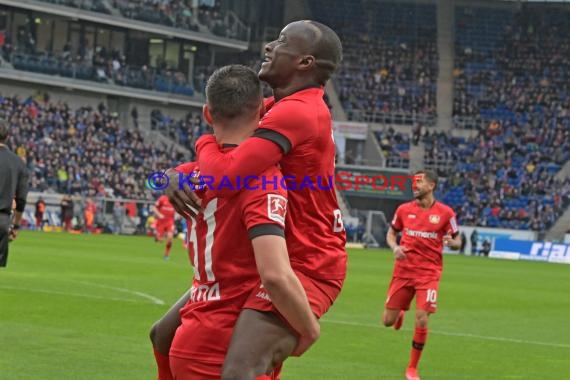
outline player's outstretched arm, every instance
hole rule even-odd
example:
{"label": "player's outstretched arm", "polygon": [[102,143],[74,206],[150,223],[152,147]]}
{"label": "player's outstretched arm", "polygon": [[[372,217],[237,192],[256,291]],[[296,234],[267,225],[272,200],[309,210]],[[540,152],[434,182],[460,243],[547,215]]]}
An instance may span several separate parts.
{"label": "player's outstretched arm", "polygon": [[298,344],[293,354],[297,356],[301,355],[320,337],[320,326],[318,320],[312,312],[305,291],[290,265],[285,239],[275,235],[264,235],[252,239],[256,262],[263,286],[267,291],[274,305],[292,327],[300,336]]}
{"label": "player's outstretched arm", "polygon": [[[213,135],[208,135],[200,137],[196,144],[196,148],[201,176],[205,183],[207,183],[210,190],[218,196],[228,196],[243,187],[243,183],[238,186],[238,177],[245,181],[245,177],[250,176],[258,176],[272,166],[277,164],[283,156],[283,151],[275,142],[254,136],[247,139],[241,144],[230,152],[224,153],[220,151],[217,141]],[[222,180],[225,183],[220,187]],[[228,185],[228,180],[231,186]]]}

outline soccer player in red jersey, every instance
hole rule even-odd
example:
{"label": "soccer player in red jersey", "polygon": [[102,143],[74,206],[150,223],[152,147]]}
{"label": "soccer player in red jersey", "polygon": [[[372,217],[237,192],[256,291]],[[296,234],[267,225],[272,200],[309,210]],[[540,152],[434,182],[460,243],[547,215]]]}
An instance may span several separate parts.
{"label": "soccer player in red jersey", "polygon": [[[398,207],[387,235],[387,242],[394,253],[396,261],[383,316],[384,326],[393,326],[397,331],[401,327],[405,313],[409,308],[412,298],[416,297],[416,308],[415,329],[412,345],[410,361],[406,370],[406,379],[411,380],[419,380],[417,368],[427,337],[429,316],[436,312],[439,283],[443,266],[443,245],[455,250],[459,249],[461,245],[455,213],[451,208],[436,200],[433,193],[437,185],[437,174],[431,171],[418,171],[414,177],[415,182],[413,194],[415,199]],[[402,233],[400,244],[396,244],[398,232]]]}
{"label": "soccer player in red jersey", "polygon": [[[306,292],[314,314],[319,318],[328,310],[339,294],[346,274],[345,232],[333,184],[335,149],[330,111],[323,100],[324,86],[341,61],[342,45],[336,33],[326,26],[313,21],[302,21],[289,24],[282,30],[278,39],[265,46],[265,60],[258,76],[273,88],[275,97],[265,104],[272,108],[265,114],[253,136],[228,153],[222,153],[213,135],[202,137],[197,144],[200,173],[214,179],[211,187],[215,194],[224,197],[236,192],[238,179],[251,175],[260,175],[269,168],[279,163],[287,181],[289,208],[286,218],[286,237],[291,263]],[[260,297],[252,297],[245,305],[235,330],[225,363],[222,379],[244,378],[251,379],[277,366],[294,351],[298,356],[310,345],[290,329],[284,329],[284,323],[275,317],[275,308],[260,288]],[[193,215],[188,203],[199,208],[200,202],[191,191],[173,191],[170,198],[176,210],[182,215]],[[154,346],[164,352],[175,317],[170,313],[171,318],[166,318],[154,325],[151,334]],[[297,348],[293,345],[286,351],[277,346],[281,340],[297,341]],[[232,186],[220,188],[220,180],[231,180]]]}
{"label": "soccer player in red jersey", "polygon": [[[264,62],[258,76],[273,88],[275,102],[263,117],[254,135],[228,154],[222,154],[214,138],[206,135],[196,143],[201,175],[213,177],[212,189],[220,189],[219,183],[224,177],[234,183],[248,175],[258,175],[267,168],[279,163],[289,189],[289,211],[287,215],[286,236],[291,265],[303,283],[315,315],[321,317],[330,307],[340,292],[346,273],[345,233],[333,183],[335,151],[331,114],[323,99],[325,84],[341,61],[342,46],[337,34],[325,25],[312,21],[299,21],[287,25],[281,32],[277,40],[266,45]],[[276,327],[266,317],[275,310],[268,300],[258,297],[247,302],[235,330],[225,363],[222,379],[250,379],[266,371],[266,362],[273,360],[276,350],[267,333]],[[231,193],[231,189],[222,189],[218,194]],[[303,350],[304,341],[300,340],[297,350]]]}
{"label": "soccer player in red jersey", "polygon": [[163,237],[166,236],[166,245],[163,256],[164,260],[169,260],[169,256],[172,245],[174,228],[174,221],[175,211],[167,196],[165,195],[161,195],[155,204],[154,211],[156,219],[156,228],[155,241],[162,242]]}
{"label": "soccer player in red jersey", "polygon": [[[175,380],[220,380],[223,363],[235,324],[245,303],[251,298],[262,297],[271,298],[283,321],[308,342],[314,342],[318,337],[320,330],[318,322],[311,309],[301,283],[291,268],[284,235],[285,217],[287,210],[287,191],[276,184],[266,184],[260,179],[248,182],[245,188],[232,197],[218,198],[209,190],[201,191],[203,210],[194,218],[189,220],[189,255],[195,272],[189,300],[180,312],[182,323],[176,332],[170,350],[170,367]],[[235,65],[221,68],[211,76],[206,87],[207,105],[204,110],[204,116],[213,126],[217,138],[225,151],[231,151],[231,143],[239,143],[253,133],[258,124],[262,98],[260,82],[255,72],[243,66]],[[277,165],[265,170],[263,175],[270,178],[282,179]],[[277,341],[277,346],[287,348],[296,344],[296,339]],[[200,169],[189,164],[178,168],[186,173]],[[261,283],[264,291],[259,290]]]}

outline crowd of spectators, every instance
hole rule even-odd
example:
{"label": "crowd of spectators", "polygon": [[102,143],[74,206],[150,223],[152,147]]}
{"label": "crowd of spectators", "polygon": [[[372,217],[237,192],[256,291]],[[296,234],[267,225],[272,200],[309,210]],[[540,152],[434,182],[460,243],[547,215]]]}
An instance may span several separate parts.
{"label": "crowd of spectators", "polygon": [[[566,37],[570,34],[569,11],[556,7],[527,5],[518,12],[505,17],[500,29],[485,27],[486,18],[464,19],[458,29],[480,27],[480,31],[471,38],[464,36],[458,41],[454,79],[454,115],[456,124],[480,129],[476,137],[469,139],[454,138],[442,133],[422,137],[426,143],[426,160],[446,162],[444,171],[448,171],[450,162],[452,175],[444,186],[444,199],[456,206],[461,224],[514,228],[529,228],[539,231],[548,230],[569,204],[570,190],[570,179],[556,180],[554,176],[570,158],[570,51],[570,43]],[[483,39],[489,39],[491,43],[484,43]]]}
{"label": "crowd of spectators", "polygon": [[326,0],[310,0],[315,19],[329,25],[339,33],[343,42],[343,62],[334,80],[338,95],[350,120],[372,122],[404,124],[412,124],[417,118],[427,123],[433,123],[436,112],[436,100],[437,62],[435,8],[434,4],[418,4],[384,1],[372,7],[366,0],[353,1],[331,7]]}
{"label": "crowd of spectators", "polygon": [[[492,118],[524,121],[530,113],[543,114],[546,108],[555,108],[558,113],[569,113],[570,81],[570,43],[566,37],[570,34],[570,25],[567,21],[570,16],[570,11],[554,8],[529,6],[513,16],[512,23],[506,23],[500,36],[489,36],[499,40],[494,49],[477,49],[466,41],[456,49],[456,68],[454,74],[454,116],[459,117],[475,117],[487,121]],[[483,34],[477,38],[486,38]]]}
{"label": "crowd of spectators", "polygon": [[350,119],[377,122],[386,120],[388,115],[401,115],[408,114],[434,116],[436,111],[437,53],[435,43],[431,42],[420,43],[416,46],[412,46],[407,43],[391,44],[379,38],[361,35],[345,37],[343,41],[345,48],[343,64],[335,78],[335,82],[339,97]]}
{"label": "crowd of spectators", "polygon": [[218,36],[229,38],[244,39],[248,36],[239,27],[237,23],[221,10],[220,0],[116,0],[105,2],[101,0],[39,0],[41,1],[110,15],[119,13],[122,17],[185,30],[200,32],[206,31]]}
{"label": "crowd of spectators", "polygon": [[428,134],[423,137],[426,151],[425,161],[436,158],[443,159],[452,165],[439,166],[439,175],[445,178],[440,187],[441,199],[456,209],[460,224],[521,229],[531,229],[541,231],[550,228],[570,203],[570,179],[561,180],[554,178],[562,166],[570,159],[570,117],[565,121],[553,115],[548,121],[537,126],[509,124],[501,125],[494,123],[479,131],[476,137],[470,138],[453,137],[446,132]]}
{"label": "crowd of spectators", "polygon": [[54,192],[86,196],[104,196],[143,199],[152,199],[152,192],[146,185],[147,178],[152,173],[175,165],[189,158],[169,147],[145,142],[141,133],[136,129],[126,129],[121,126],[117,114],[109,112],[102,103],[95,109],[88,107],[72,109],[65,103],[50,101],[49,96],[41,95],[25,99],[18,97],[0,97],[0,117],[8,121],[11,128],[11,134],[7,142],[10,148],[25,161],[31,174],[30,189],[34,191]]}
{"label": "crowd of spectators", "polygon": [[396,168],[409,168],[410,135],[408,134],[397,132],[391,127],[381,131],[375,131],[374,133],[385,156],[386,162],[386,166]]}
{"label": "crowd of spectators", "polygon": [[100,45],[93,48],[85,40],[77,50],[73,52],[69,43],[64,46],[62,52],[58,54],[37,51],[35,44],[19,44],[15,50],[10,42],[4,46],[3,56],[6,61],[11,62],[16,69],[52,75],[60,75],[66,77],[102,82],[113,83],[118,85],[190,96],[194,95],[194,87],[185,74],[178,70],[170,69],[164,61],[158,63],[157,68],[152,68],[145,65],[138,67],[129,65],[124,54],[117,50],[110,51]]}
{"label": "crowd of spectators", "polygon": [[160,110],[156,109],[151,112],[151,126],[152,130],[155,130],[188,149],[195,156],[195,142],[202,134],[212,131],[210,127],[203,121],[199,114],[190,112],[183,118],[177,119],[173,117],[163,114]]}

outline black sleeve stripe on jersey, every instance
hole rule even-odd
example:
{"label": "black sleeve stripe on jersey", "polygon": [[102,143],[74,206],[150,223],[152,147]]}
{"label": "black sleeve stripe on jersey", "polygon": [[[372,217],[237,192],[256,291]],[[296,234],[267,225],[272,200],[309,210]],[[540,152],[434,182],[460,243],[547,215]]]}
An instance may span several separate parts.
{"label": "black sleeve stripe on jersey", "polygon": [[276,131],[264,128],[260,128],[255,131],[253,136],[269,140],[277,144],[282,150],[285,155],[289,153],[292,145],[288,138]]}
{"label": "black sleeve stripe on jersey", "polygon": [[392,224],[390,225],[392,229],[394,229],[396,232],[400,232],[402,230],[397,228]]}
{"label": "black sleeve stripe on jersey", "polygon": [[249,229],[248,233],[250,240],[260,236],[271,235],[279,236],[281,237],[285,237],[283,228],[275,224],[261,224],[253,227]]}
{"label": "black sleeve stripe on jersey", "polygon": [[459,232],[456,232],[451,235],[453,237],[451,238],[456,238],[459,234]]}

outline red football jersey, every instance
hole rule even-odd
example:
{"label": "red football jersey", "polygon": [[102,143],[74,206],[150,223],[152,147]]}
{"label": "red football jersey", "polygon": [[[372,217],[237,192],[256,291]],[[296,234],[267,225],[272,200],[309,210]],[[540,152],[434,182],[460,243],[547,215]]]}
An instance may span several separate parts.
{"label": "red football jersey", "polygon": [[[266,167],[276,164],[278,159],[288,189],[289,205],[286,226],[286,239],[293,268],[314,278],[327,279],[344,279],[346,272],[347,256],[345,250],[346,236],[334,186],[334,162],[336,149],[334,144],[331,114],[323,99],[324,91],[321,87],[312,87],[301,90],[274,103],[262,118],[253,138],[248,139],[228,155],[221,155],[212,137],[201,138],[197,145],[199,161],[202,174],[214,177],[217,184],[224,176],[232,181],[238,176],[242,178],[258,174]],[[275,143],[281,148],[281,153],[275,155],[275,150]]]}
{"label": "red football jersey", "polygon": [[277,102],[263,117],[260,128],[274,131],[286,137],[290,144],[290,152],[284,156],[280,162],[282,172],[289,188],[289,211],[286,223],[286,238],[293,268],[316,278],[333,279],[345,278],[347,257],[345,249],[346,237],[334,186],[335,155],[336,151],[333,135],[331,114],[323,99],[324,93],[323,88],[309,88],[295,93]]}
{"label": "red football jersey", "polygon": [[[287,209],[287,192],[279,187],[263,186],[261,180],[248,183],[251,188],[259,187],[255,190],[243,190],[234,197],[218,198],[209,190],[203,191],[202,210],[195,219],[188,221],[189,235],[189,255],[194,271],[194,278],[191,290],[191,299],[181,311],[182,326],[176,334],[183,334],[188,339],[176,339],[181,344],[172,346],[170,354],[175,356],[209,362],[220,363],[224,360],[234,326],[246,300],[259,285],[259,277],[251,241],[255,237],[265,235],[275,235],[284,236],[284,228]],[[267,176],[281,178],[281,172],[275,167],[265,172]]]}
{"label": "red football jersey", "polygon": [[411,278],[439,279],[443,268],[443,238],[447,233],[455,237],[459,231],[454,210],[442,203],[437,201],[428,209],[421,208],[417,201],[413,200],[399,206],[392,221],[392,228],[403,233],[399,245],[406,248],[406,260],[395,260],[394,277]]}
{"label": "red football jersey", "polygon": [[166,195],[161,195],[155,204],[155,206],[157,210],[161,215],[162,213],[163,218],[158,218],[159,221],[168,221],[173,220],[175,214],[175,210]]}

